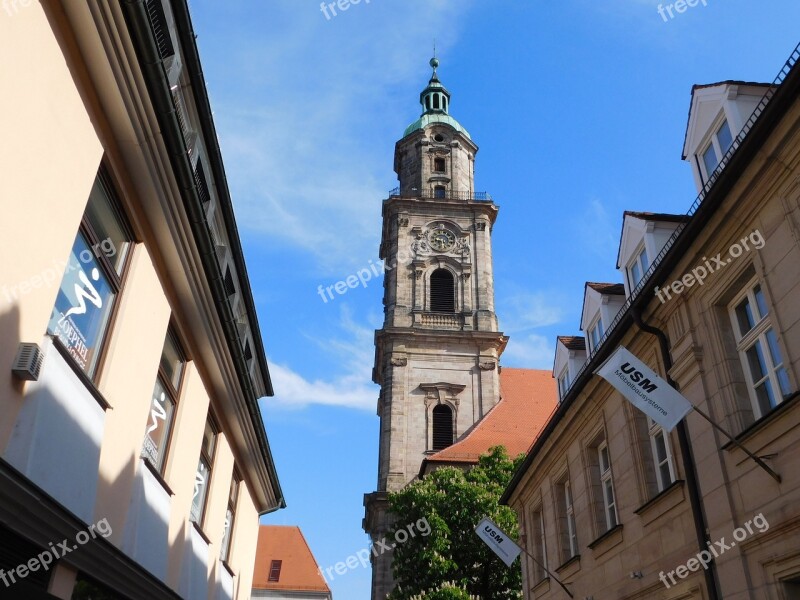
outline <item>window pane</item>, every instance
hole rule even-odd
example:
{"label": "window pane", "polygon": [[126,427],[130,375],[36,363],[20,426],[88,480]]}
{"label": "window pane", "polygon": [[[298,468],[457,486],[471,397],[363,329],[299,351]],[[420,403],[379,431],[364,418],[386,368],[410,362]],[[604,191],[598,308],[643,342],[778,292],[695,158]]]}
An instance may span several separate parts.
{"label": "window pane", "polygon": [[767,375],[767,371],[763,353],[760,341],[756,341],[754,345],[749,348],[746,352],[754,385],[758,382]]}
{"label": "window pane", "polygon": [[767,315],[768,311],[766,303],[763,292],[759,284],[753,290],[756,301],[757,306],[759,315],[759,320]]}
{"label": "window pane", "polygon": [[184,361],[176,341],[171,333],[168,333],[165,342],[160,363],[174,390],[178,390],[183,369]]}
{"label": "window pane", "polygon": [[100,177],[96,177],[86,209],[86,217],[99,240],[94,249],[98,256],[104,253],[117,272],[120,274],[129,240],[114,209]]}
{"label": "window pane", "polygon": [[761,412],[760,416],[763,416],[768,413],[777,405],[775,399],[770,381],[768,379],[756,388],[756,394],[759,407]]}
{"label": "window pane", "polygon": [[745,299],[737,305],[735,311],[736,317],[739,328],[740,337],[742,337],[754,327],[755,323],[749,299]]}
{"label": "window pane", "polygon": [[641,281],[642,275],[641,271],[639,267],[638,262],[635,262],[631,268],[631,273],[634,287]]}
{"label": "window pane", "polygon": [[783,397],[789,396],[791,392],[790,384],[789,380],[788,375],[785,369],[781,367],[776,372],[776,374],[780,388],[781,393]]}
{"label": "window pane", "polygon": [[646,272],[650,265],[649,260],[649,258],[647,252],[645,248],[643,248],[641,252],[640,257],[641,266],[643,271]]}
{"label": "window pane", "polygon": [[730,147],[732,143],[732,137],[730,129],[727,120],[723,122],[723,123],[717,133],[717,138],[722,152],[725,153]]}
{"label": "window pane", "polygon": [[773,366],[780,366],[783,362],[779,346],[778,347],[777,337],[773,330],[769,329],[766,333],[766,337],[767,339]]}
{"label": "window pane", "polygon": [[602,472],[606,472],[609,468],[609,459],[607,446],[603,446],[600,450],[600,464]]}
{"label": "window pane", "polygon": [[661,485],[663,489],[672,484],[672,480],[668,462],[666,462],[659,466],[660,478]]}
{"label": "window pane", "polygon": [[234,516],[232,511],[228,508],[226,515],[224,526],[224,531],[221,545],[220,556],[220,560],[227,560],[229,556],[229,552],[231,537],[233,521]]}
{"label": "window pane", "polygon": [[174,404],[166,392],[160,380],[157,380],[154,389],[150,414],[141,456],[147,459],[158,469],[162,469],[165,457],[165,453],[174,412]]}
{"label": "window pane", "polygon": [[202,450],[209,458],[213,458],[214,454],[214,451],[216,434],[210,422],[206,423],[202,445]]}
{"label": "window pane", "polygon": [[115,295],[95,256],[83,235],[78,233],[72,249],[48,327],[48,332],[59,339],[82,370],[89,374],[93,374]]}
{"label": "window pane", "polygon": [[667,453],[663,431],[659,431],[654,437],[656,450],[656,459],[658,464],[660,464],[667,460]]}
{"label": "window pane", "polygon": [[197,523],[201,522],[207,492],[210,469],[202,457],[199,461],[196,476],[191,511],[190,516],[191,520]]}
{"label": "window pane", "polygon": [[710,145],[707,150],[703,154],[703,160],[705,167],[707,176],[710,177],[716,168],[718,164],[718,159],[715,151],[713,145]]}

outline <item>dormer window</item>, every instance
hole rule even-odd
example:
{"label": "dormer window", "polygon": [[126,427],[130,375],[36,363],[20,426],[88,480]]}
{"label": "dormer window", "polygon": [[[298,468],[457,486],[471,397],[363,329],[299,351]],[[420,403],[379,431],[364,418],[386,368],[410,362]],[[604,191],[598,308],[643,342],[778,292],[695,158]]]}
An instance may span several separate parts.
{"label": "dormer window", "polygon": [[569,375],[569,370],[567,366],[565,366],[558,378],[559,399],[563,401],[564,398],[569,388],[571,383]]}
{"label": "dormer window", "polygon": [[728,121],[724,120],[703,152],[702,157],[706,173],[706,177],[710,177],[718,165],[721,159],[732,145],[733,140]]}
{"label": "dormer window", "polygon": [[590,351],[594,352],[599,345],[605,333],[602,318],[600,317],[589,327],[589,339]]}
{"label": "dormer window", "polygon": [[631,291],[635,289],[646,273],[650,265],[648,254],[644,246],[643,245],[629,266],[630,286]]}

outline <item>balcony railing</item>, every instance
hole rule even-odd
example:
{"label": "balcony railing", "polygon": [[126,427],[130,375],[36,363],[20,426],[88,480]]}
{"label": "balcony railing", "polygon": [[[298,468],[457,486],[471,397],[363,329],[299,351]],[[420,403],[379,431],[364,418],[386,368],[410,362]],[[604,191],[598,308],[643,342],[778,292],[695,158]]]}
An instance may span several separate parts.
{"label": "balcony railing", "polygon": [[463,191],[439,190],[432,188],[421,190],[405,190],[401,193],[400,188],[398,186],[389,192],[389,197],[417,198],[422,199],[440,199],[486,201],[492,201],[491,193],[485,192]]}
{"label": "balcony railing", "polygon": [[457,329],[461,329],[463,322],[462,316],[458,314],[444,313],[424,312],[419,314],[419,322],[422,326],[434,328]]}

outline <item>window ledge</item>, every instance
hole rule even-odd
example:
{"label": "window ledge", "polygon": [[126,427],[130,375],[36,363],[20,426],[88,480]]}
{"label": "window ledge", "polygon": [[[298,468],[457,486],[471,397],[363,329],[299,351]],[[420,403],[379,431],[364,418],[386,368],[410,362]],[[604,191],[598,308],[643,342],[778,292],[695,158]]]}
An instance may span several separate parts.
{"label": "window ledge", "polygon": [[568,577],[572,575],[580,569],[580,554],[576,554],[570,558],[561,565],[555,569],[557,573],[563,577]]}
{"label": "window ledge", "polygon": [[541,595],[549,592],[550,588],[550,578],[546,576],[539,581],[533,586],[529,589],[534,592],[534,596],[538,598]]}
{"label": "window ledge", "polygon": [[70,356],[69,352],[64,345],[60,342],[56,336],[48,334],[53,345],[68,365],[81,381],[89,392],[98,403],[104,411],[112,409],[111,405],[104,397],[90,377],[76,364],[74,359]]}
{"label": "window ledge", "polygon": [[162,475],[155,466],[151,464],[149,460],[140,457],[140,459],[145,465],[150,472],[156,479],[159,483],[170,496],[174,496],[175,495],[171,488],[166,481]]}
{"label": "window ledge", "polygon": [[[644,525],[648,525],[662,516],[666,514],[673,508],[681,503],[685,497],[683,492],[684,480],[676,480],[669,486],[650,499],[641,506],[633,511],[636,514],[641,517]],[[659,507],[659,511],[654,511],[655,507]]]}
{"label": "window ledge", "polygon": [[232,567],[228,562],[227,560],[220,560],[220,562],[228,573],[232,576],[230,577],[236,577],[236,573],[234,571]]}
{"label": "window ledge", "polygon": [[615,546],[622,542],[623,538],[622,534],[623,524],[619,524],[604,533],[599,537],[588,545],[591,550],[596,551],[597,558]]}
{"label": "window ledge", "polygon": [[[737,435],[734,436],[737,442],[742,443],[754,436],[760,431],[779,418],[785,412],[800,401],[800,391],[795,391],[789,398],[785,400],[774,409],[756,421]],[[731,451],[737,448],[730,440],[722,446],[722,450]]]}
{"label": "window ledge", "polygon": [[194,528],[204,541],[210,546],[211,542],[210,538],[206,535],[202,529],[199,524],[198,524],[194,521],[190,521]]}

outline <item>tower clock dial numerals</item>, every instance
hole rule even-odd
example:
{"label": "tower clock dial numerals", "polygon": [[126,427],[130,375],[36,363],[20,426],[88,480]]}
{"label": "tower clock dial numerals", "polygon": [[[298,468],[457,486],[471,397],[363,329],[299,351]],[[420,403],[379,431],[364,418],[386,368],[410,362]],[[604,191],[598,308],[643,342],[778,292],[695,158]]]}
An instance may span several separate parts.
{"label": "tower clock dial numerals", "polygon": [[434,250],[441,251],[446,251],[453,247],[455,243],[455,234],[447,229],[442,228],[440,229],[435,229],[430,232],[428,237],[430,245]]}

